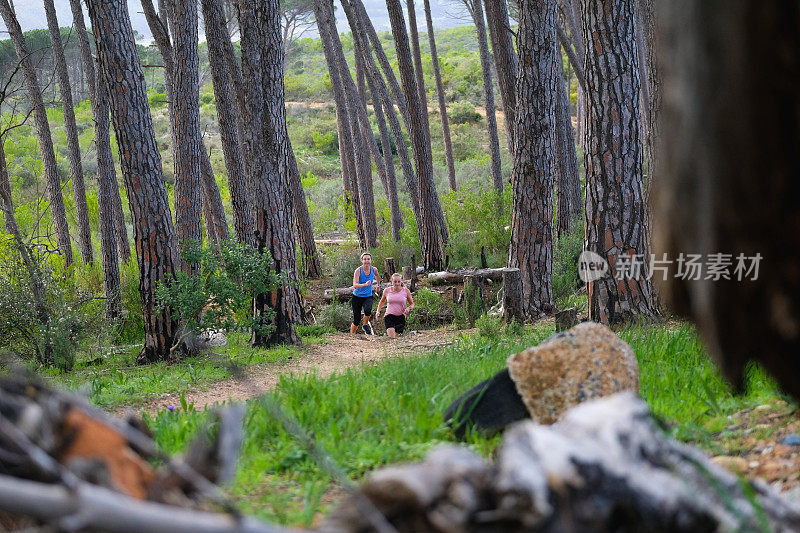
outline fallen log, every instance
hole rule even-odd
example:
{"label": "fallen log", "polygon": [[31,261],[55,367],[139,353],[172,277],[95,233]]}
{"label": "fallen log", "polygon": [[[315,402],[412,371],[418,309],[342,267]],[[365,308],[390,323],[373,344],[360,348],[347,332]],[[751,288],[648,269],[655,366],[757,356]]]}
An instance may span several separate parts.
{"label": "fallen log", "polygon": [[[800,511],[761,481],[745,482],[710,460],[703,452],[667,437],[651,417],[646,404],[632,393],[621,393],[600,400],[587,402],[570,410],[553,426],[521,422],[508,431],[492,465],[467,448],[449,445],[434,450],[421,463],[384,468],[372,474],[361,490],[399,531],[431,532],[514,531],[560,532],[569,531],[649,531],[653,532],[738,531],[800,531]],[[320,531],[365,532],[372,530],[348,498],[323,523]]]}
{"label": "fallen log", "polygon": [[[354,289],[352,286],[345,288],[339,288],[335,289],[336,299],[339,301],[344,302],[348,301],[352,298]],[[327,302],[333,301],[334,297],[334,289],[326,289],[323,295],[324,300]],[[380,293],[391,284],[387,283],[381,283],[380,288]]]}
{"label": "fallen log", "polygon": [[426,278],[429,285],[450,284],[463,283],[466,277],[480,277],[484,279],[489,279],[496,283],[503,280],[503,274],[508,268],[486,268],[484,269],[463,269],[451,271],[446,271],[429,273]]}

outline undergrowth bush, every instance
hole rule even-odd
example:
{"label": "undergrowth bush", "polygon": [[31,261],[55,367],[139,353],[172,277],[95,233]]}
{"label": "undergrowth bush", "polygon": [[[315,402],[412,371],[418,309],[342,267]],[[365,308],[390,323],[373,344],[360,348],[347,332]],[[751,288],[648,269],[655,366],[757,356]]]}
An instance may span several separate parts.
{"label": "undergrowth bush", "polygon": [[475,322],[478,332],[481,336],[491,340],[499,338],[502,330],[502,319],[488,314],[483,314]]}
{"label": "undergrowth bush", "polygon": [[557,307],[562,310],[574,304],[573,294],[581,287],[582,283],[578,275],[578,260],[583,248],[583,241],[584,233],[582,217],[576,217],[570,232],[564,233],[556,240],[553,252],[553,297]]}
{"label": "undergrowth bush", "polygon": [[330,327],[337,331],[349,331],[352,323],[352,311],[350,306],[342,303],[335,302],[323,307],[318,317],[318,322],[323,326]]}
{"label": "undergrowth bush", "polygon": [[198,241],[185,242],[182,254],[187,263],[198,268],[190,274],[178,271],[172,281],[159,284],[156,294],[159,310],[169,309],[174,317],[191,333],[198,334],[207,329],[221,329],[227,331],[251,330],[267,337],[274,329],[274,312],[270,309],[256,317],[252,312],[252,301],[255,296],[275,290],[283,281],[283,276],[272,269],[272,258],[268,251],[260,252],[249,245],[235,240],[230,240],[222,244],[219,251],[212,248],[203,249]]}
{"label": "undergrowth bush", "polygon": [[510,238],[510,227],[512,197],[511,190],[507,187],[499,199],[502,214],[498,215],[498,195],[492,188],[476,191],[452,191],[441,197],[450,235],[448,246],[451,266],[475,266],[480,264],[480,252],[482,246],[486,250],[488,266],[499,267],[506,265]]}
{"label": "undergrowth bush", "polygon": [[416,292],[414,296],[415,306],[413,310],[409,315],[408,326],[409,329],[429,329],[434,328],[440,325],[440,315],[445,309],[443,299],[440,294],[427,288],[422,288]]}

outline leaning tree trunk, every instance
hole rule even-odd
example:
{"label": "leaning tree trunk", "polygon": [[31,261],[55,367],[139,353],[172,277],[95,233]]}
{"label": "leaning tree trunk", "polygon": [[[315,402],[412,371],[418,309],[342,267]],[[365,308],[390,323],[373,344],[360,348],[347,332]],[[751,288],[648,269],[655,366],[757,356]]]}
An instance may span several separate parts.
{"label": "leaning tree trunk", "polygon": [[76,121],[73,107],[72,90],[67,69],[67,65],[62,44],[59,25],[53,0],[44,0],[46,18],[51,40],[55,70],[58,77],[59,89],[62,101],[62,107],[66,131],[70,166],[70,175],[72,182],[78,230],[78,242],[82,261],[86,264],[93,264],[93,254],[91,232],[89,223],[88,210]]}
{"label": "leaning tree trunk", "polygon": [[[328,34],[334,55],[334,65],[339,71],[339,76],[342,81],[346,103],[350,120],[352,148],[354,156],[357,190],[364,228],[366,247],[372,248],[377,246],[377,227],[375,211],[371,169],[369,162],[366,131],[362,128],[363,124],[360,115],[361,101],[344,54],[333,14],[333,0],[324,0],[327,15]],[[370,139],[375,142],[369,131]]]}
{"label": "leaning tree trunk", "polygon": [[485,2],[486,18],[492,45],[492,51],[498,79],[498,85],[505,117],[505,126],[509,151],[513,158],[515,137],[514,129],[516,110],[516,100],[515,85],[518,69],[518,59],[513,44],[509,20],[507,0],[481,0]]}
{"label": "leaning tree trunk", "polygon": [[252,242],[252,233],[250,221],[250,211],[246,185],[246,178],[240,140],[237,127],[238,123],[234,93],[231,86],[230,70],[225,57],[224,41],[229,39],[221,4],[212,0],[202,0],[202,6],[210,68],[212,76],[219,127],[229,187],[236,234],[239,242]]}
{"label": "leaning tree trunk", "polygon": [[319,256],[314,238],[313,227],[304,190],[302,186],[301,178],[294,153],[287,133],[288,152],[289,160],[288,164],[289,178],[292,195],[294,214],[302,258],[303,276],[308,279],[318,279],[323,274]]}
{"label": "leaning tree trunk", "polygon": [[434,75],[436,85],[443,132],[443,138],[450,189],[455,191],[457,186],[455,176],[455,171],[450,129],[446,105],[444,90],[440,71],[430,7],[430,0],[424,0],[424,7]]}
{"label": "leaning tree trunk", "polygon": [[558,83],[556,91],[555,125],[555,177],[557,184],[557,231],[559,236],[565,232],[569,232],[577,216],[582,210],[580,183],[574,133],[570,116],[569,97],[564,73],[560,45],[556,43],[555,58],[558,77]]}
{"label": "leaning tree trunk", "polygon": [[[368,69],[374,72],[373,79],[375,86],[372,90],[377,92],[388,119],[391,132],[394,140],[412,207],[416,220],[421,220],[418,180],[408,150],[401,126],[390,95],[390,90],[385,80],[378,71],[373,58],[369,53],[365,57]],[[362,0],[351,0],[361,28],[365,29],[372,47],[382,66],[385,60],[387,66],[388,61],[382,48],[376,48],[375,43],[380,47],[380,42],[363,6]],[[408,114],[407,106],[398,86],[397,91],[400,95],[398,108]],[[395,82],[394,71],[389,68],[387,78]],[[386,72],[386,66],[381,67]]]}
{"label": "leaning tree trunk", "polygon": [[[175,230],[179,245],[183,247],[190,241],[201,241],[201,158],[204,151],[199,124],[199,87],[198,20],[196,3],[190,0],[175,0],[172,4],[170,24],[173,32],[174,46],[174,60],[176,67],[173,72],[173,105],[175,121],[172,125],[174,133],[175,215]],[[197,266],[188,265],[181,255],[178,259],[177,266],[187,274]]]}
{"label": "leaning tree trunk", "polygon": [[[756,357],[786,392],[800,398],[798,303],[800,299],[800,278],[795,273],[800,260],[800,209],[797,203],[798,191],[800,132],[797,119],[800,114],[800,61],[800,6],[796,3],[677,1],[664,4],[659,16],[660,53],[663,82],[662,132],[657,144],[658,155],[653,195],[655,208],[654,247],[660,260],[664,252],[672,265],[663,281],[661,272],[654,275],[661,285],[659,293],[670,309],[695,321],[710,350],[732,382],[741,385],[747,363]],[[698,275],[677,275],[674,267],[687,252],[698,254],[704,267]]]}
{"label": "leaning tree trunk", "polygon": [[522,0],[520,4],[520,22],[517,35],[520,71],[517,80],[516,150],[514,151],[512,184],[513,194],[511,237],[508,267],[519,269],[522,283],[522,312],[528,318],[534,319],[553,310],[552,282],[553,236],[552,222],[554,177],[553,170],[556,99],[559,80],[555,54],[556,44],[555,28],[556,18],[555,0]]}
{"label": "leaning tree trunk", "polygon": [[[83,12],[80,0],[70,0],[70,4],[84,71],[89,91],[89,98],[95,125],[95,148],[97,156],[97,181],[99,217],[101,244],[101,259],[105,300],[106,317],[110,322],[119,317],[122,311],[120,287],[119,254],[115,222],[114,195],[119,196],[114,163],[110,143],[108,96],[104,87],[99,87],[85,25]],[[127,246],[127,235],[125,235],[125,246]]]}
{"label": "leaning tree trunk", "polygon": [[73,257],[68,224],[58,174],[52,137],[41,92],[34,67],[20,25],[8,0],[0,0],[0,13],[5,23],[15,50],[24,79],[26,89],[34,117],[34,123],[39,143],[43,167],[53,224],[55,230],[59,251],[63,255],[67,267],[73,263]]}
{"label": "leaning tree trunk", "polygon": [[132,216],[140,279],[139,284],[144,319],[145,341],[137,362],[142,363],[168,359],[175,334],[175,324],[168,311],[158,311],[155,295],[157,284],[169,282],[173,277],[174,256],[176,252],[175,237],[167,194],[162,171],[160,153],[155,137],[143,76],[135,43],[126,1],[122,0],[88,0],[88,6],[96,41],[100,81],[99,86],[106,85],[111,112],[121,156],[121,165]]}
{"label": "leaning tree trunk", "polygon": [[[369,45],[363,34],[363,30],[352,5],[345,0],[342,4],[354,37],[354,51],[356,58],[356,62],[368,83],[375,102],[374,109],[381,137],[381,141],[385,148],[382,155],[373,134],[367,112],[365,100],[365,90],[359,89],[360,97],[355,109],[363,132],[364,140],[374,159],[389,204],[391,233],[393,241],[399,241],[402,221],[396,187],[396,179],[391,151],[388,145],[388,134],[382,107],[375,97],[376,93],[379,89],[375,81],[375,77],[380,75],[373,62],[368,61]],[[352,79],[348,74],[343,78],[353,91]]]}
{"label": "leaning tree trunk", "polygon": [[600,3],[589,0],[581,0],[584,41],[594,43],[587,48],[585,73],[589,102],[589,117],[585,143],[586,153],[585,250],[599,255],[609,266],[606,276],[587,282],[589,301],[589,319],[607,324],[619,322],[637,315],[648,317],[656,314],[651,281],[648,276],[649,250],[646,204],[643,190],[642,157],[639,122],[639,83],[637,53],[634,31],[634,0]]}
{"label": "leaning tree trunk", "polygon": [[[314,10],[332,85],[337,111],[337,123],[339,134],[339,144],[343,178],[346,182],[345,189],[349,193],[356,219],[359,240],[362,250],[370,246],[369,234],[363,216],[361,182],[365,183],[363,161],[363,150],[354,150],[355,143],[362,139],[358,126],[358,120],[351,105],[344,75],[344,69],[339,66],[340,57],[337,49],[341,52],[341,46],[335,26],[332,4],[331,0],[314,0]],[[346,75],[350,76],[348,68]]]}
{"label": "leaning tree trunk", "polygon": [[[490,175],[495,189],[499,196],[503,190],[503,184],[500,157],[499,140],[497,128],[497,124],[490,59],[483,10],[483,0],[472,0],[472,13],[476,28],[482,73],[486,112],[487,130],[490,152]],[[498,197],[498,209],[502,206]]]}
{"label": "leaning tree trunk", "polygon": [[[422,65],[421,54],[415,8],[414,0],[407,0],[406,4],[408,12],[409,22],[409,34],[411,42],[415,77],[417,90],[419,97],[419,106],[421,110],[421,116],[424,121],[424,126],[423,131],[427,149],[428,156],[431,160],[430,165],[433,170],[431,138],[429,120],[427,100],[427,93],[425,89],[424,76]],[[437,197],[436,202],[431,204],[433,211],[433,215],[436,219],[443,243],[447,244],[449,237],[445,216]],[[433,184],[432,179],[433,172],[431,169],[431,184]]]}
{"label": "leaning tree trunk", "polygon": [[424,130],[426,122],[417,90],[408,36],[399,0],[387,0],[387,6],[393,33],[401,78],[404,92],[409,110],[410,119],[409,126],[419,182],[420,216],[417,220],[423,265],[426,269],[438,271],[442,269],[444,261],[443,236],[440,232],[440,220],[437,214],[441,209],[433,181],[433,171],[428,132]]}
{"label": "leaning tree trunk", "polygon": [[253,193],[251,197],[254,214],[254,229],[258,249],[271,254],[275,271],[285,275],[284,283],[271,294],[260,294],[255,297],[254,308],[256,318],[263,317],[269,308],[275,313],[273,331],[267,335],[255,328],[252,338],[253,346],[269,346],[277,344],[298,344],[300,340],[293,323],[302,321],[303,315],[297,278],[292,222],[291,194],[289,190],[288,139],[286,135],[285,108],[283,97],[283,56],[275,50],[282,50],[281,44],[278,0],[240,0],[240,23],[243,79],[246,99],[245,116],[249,130],[246,139],[252,159],[246,164]]}

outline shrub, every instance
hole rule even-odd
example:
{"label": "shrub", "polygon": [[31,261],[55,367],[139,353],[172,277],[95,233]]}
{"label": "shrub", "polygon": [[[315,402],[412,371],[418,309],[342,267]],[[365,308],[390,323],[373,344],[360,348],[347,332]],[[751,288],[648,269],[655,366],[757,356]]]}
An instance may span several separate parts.
{"label": "shrub", "polygon": [[267,252],[259,252],[247,244],[232,240],[222,244],[219,251],[209,248],[205,249],[196,241],[184,242],[183,257],[189,264],[199,266],[192,274],[177,272],[173,280],[159,284],[156,293],[159,310],[170,309],[172,316],[182,323],[187,332],[198,334],[207,329],[221,329],[227,331],[251,330],[263,335],[269,335],[274,329],[274,313],[266,313],[254,318],[251,309],[252,300],[256,295],[267,293],[277,288],[282,283],[283,277],[272,269],[272,256]]}
{"label": "shrub", "polygon": [[475,323],[476,326],[480,335],[489,339],[496,339],[500,336],[501,330],[501,318],[489,315],[490,314],[484,314],[477,319]]}
{"label": "shrub", "polygon": [[451,122],[455,124],[477,124],[482,120],[482,116],[476,112],[475,106],[471,103],[467,101],[461,101],[453,104],[450,108],[448,116]]}
{"label": "shrub", "polygon": [[464,288],[461,299],[461,304],[455,305],[453,310],[456,327],[459,329],[465,329],[475,327],[476,321],[482,312],[482,303],[477,289],[473,284],[467,284]]}
{"label": "shrub", "polygon": [[436,327],[440,324],[440,317],[442,310],[442,300],[440,294],[427,288],[423,288],[418,291],[414,297],[415,303],[415,309],[409,314],[408,329],[428,329]]}
{"label": "shrub", "polygon": [[314,146],[318,151],[326,155],[335,155],[338,151],[338,137],[335,132],[321,133],[315,130],[312,134],[312,138]]}
{"label": "shrub", "polygon": [[520,336],[526,332],[522,324],[512,317],[511,321],[506,323],[504,329],[504,333],[509,336]]}
{"label": "shrub", "polygon": [[577,272],[578,260],[583,248],[583,238],[584,234],[582,217],[578,217],[573,223],[571,231],[563,234],[557,239],[554,247],[553,268],[553,298],[558,308],[564,308],[574,293],[582,284]]}
{"label": "shrub", "polygon": [[349,305],[341,303],[335,302],[327,306],[323,307],[318,318],[319,323],[323,326],[331,327],[337,331],[349,331],[352,323],[352,311]]}

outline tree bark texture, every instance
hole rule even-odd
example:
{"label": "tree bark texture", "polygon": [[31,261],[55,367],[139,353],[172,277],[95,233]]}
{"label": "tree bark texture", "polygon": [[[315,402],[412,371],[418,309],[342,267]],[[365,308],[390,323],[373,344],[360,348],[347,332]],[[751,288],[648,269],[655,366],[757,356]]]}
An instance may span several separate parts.
{"label": "tree bark texture", "polygon": [[313,231],[313,227],[304,190],[302,186],[301,179],[294,153],[287,133],[289,177],[292,194],[294,214],[302,258],[303,276],[308,279],[318,279],[322,274],[322,269]]}
{"label": "tree bark texture", "polygon": [[425,87],[418,30],[415,7],[415,0],[406,0],[406,4],[409,22],[409,34],[414,65],[414,72],[417,84],[417,90],[423,111],[423,115],[425,123],[425,129],[429,144],[430,146],[430,131],[427,101],[427,92]]}
{"label": "tree bark texture", "polygon": [[[118,254],[121,260],[126,263],[131,259],[131,247],[128,238],[122,200],[115,170],[114,169],[112,189],[112,206],[114,213],[114,225],[117,242]],[[109,152],[108,156],[109,160],[113,162],[113,155],[109,145]]]}
{"label": "tree bark texture", "polygon": [[361,209],[357,175],[357,164],[353,150],[353,124],[357,122],[357,118],[352,116],[347,104],[347,94],[344,81],[339,68],[332,33],[335,33],[335,25],[332,12],[328,11],[327,0],[314,0],[314,12],[332,85],[337,113],[337,125],[339,136],[339,150],[345,191],[349,194],[357,224],[357,230],[360,246],[365,250],[368,244],[363,222]]}
{"label": "tree bark texture", "polygon": [[453,157],[451,136],[444,90],[440,70],[431,13],[430,0],[424,0],[424,6],[431,56],[436,86],[443,133],[443,138],[450,190],[455,191],[457,187],[455,176],[454,157]]}
{"label": "tree bark texture", "polygon": [[513,196],[511,235],[508,266],[520,270],[522,296],[520,304],[525,317],[534,319],[553,310],[552,281],[553,239],[553,226],[552,222],[554,181],[553,170],[556,99],[559,81],[555,55],[556,45],[555,25],[556,21],[555,0],[522,0],[520,4],[520,23],[517,35],[517,47],[519,55],[519,73],[517,81],[516,149],[514,153],[512,186]]}
{"label": "tree bark texture", "polygon": [[[103,284],[105,297],[106,318],[110,321],[115,319],[122,313],[121,305],[118,238],[116,231],[116,215],[114,205],[114,195],[119,196],[113,157],[110,144],[110,131],[108,97],[104,86],[99,86],[85,25],[83,12],[80,0],[70,0],[74,26],[81,54],[81,60],[88,87],[90,104],[95,124],[95,148],[97,156],[97,187],[101,244],[101,260],[103,275]],[[124,244],[128,247],[126,232]],[[124,217],[121,223],[124,230]]]}
{"label": "tree bark texture", "polygon": [[[473,19],[475,23],[481,64],[486,112],[487,126],[490,154],[490,175],[495,189],[499,195],[503,190],[503,183],[500,158],[499,140],[497,128],[497,123],[492,80],[491,66],[483,9],[483,0],[472,0],[473,12]],[[501,204],[498,197],[498,209]]]}
{"label": "tree bark texture", "polygon": [[58,249],[63,256],[67,266],[72,265],[73,259],[69,230],[57,168],[51,132],[47,118],[41,90],[39,86],[35,70],[21,28],[14,11],[8,0],[0,0],[0,15],[5,23],[14,47],[25,81],[25,86],[33,113],[36,132],[39,143],[52,219],[57,241]]}
{"label": "tree bark texture", "polygon": [[653,182],[653,178],[657,173],[657,152],[656,147],[660,134],[660,119],[662,96],[661,98],[662,88],[658,53],[659,41],[657,32],[656,9],[657,11],[655,0],[639,0],[638,9],[639,17],[638,21],[641,27],[642,39],[646,55],[644,62],[648,91],[646,99],[648,103],[644,119],[648,124],[647,129],[648,133],[646,149],[647,161],[649,166],[648,179],[648,191]]}
{"label": "tree bark texture", "polygon": [[82,261],[86,264],[93,264],[93,253],[91,233],[89,223],[88,210],[76,121],[74,111],[72,96],[72,90],[67,69],[67,65],[61,38],[60,30],[53,0],[44,0],[45,11],[52,47],[55,70],[58,80],[67,139],[69,161],[78,230],[78,243]]}
{"label": "tree bark texture", "polygon": [[392,240],[397,243],[400,239],[400,230],[403,225],[397,191],[396,177],[388,130],[380,96],[380,92],[384,90],[379,81],[380,73],[375,65],[371,55],[369,42],[365,37],[364,29],[353,5],[346,1],[342,4],[353,33],[356,58],[362,65],[366,81],[372,97],[373,106],[381,140],[381,151],[379,152],[377,144],[371,134],[371,130],[366,113],[366,104],[364,103],[363,111],[359,113],[363,121],[363,126],[369,133],[371,138],[367,139],[376,161],[376,166],[381,176],[390,211],[390,225]]}
{"label": "tree bark texture", "polygon": [[[619,322],[636,315],[647,317],[656,314],[651,283],[647,274],[649,258],[646,205],[643,188],[642,157],[639,122],[639,77],[637,51],[634,32],[635,12],[632,1],[627,0],[618,2],[581,0],[584,42],[592,44],[587,49],[585,72],[589,102],[588,129],[586,133],[586,151],[585,250],[596,253],[609,264],[608,276],[587,283],[589,298],[589,319],[607,324]],[[641,269],[624,271],[638,259]]]}
{"label": "tree bark texture", "polygon": [[[389,121],[389,126],[392,133],[409,195],[416,220],[421,220],[418,181],[408,150],[401,126],[394,108],[387,83],[378,71],[376,66],[373,70],[374,60],[371,55],[367,55],[365,59],[369,70],[375,73],[373,79],[375,86],[371,91],[375,97],[376,90]],[[371,37],[374,33],[377,41],[377,36],[371,22],[368,18],[360,0],[351,0],[361,27],[366,29],[366,34],[370,36],[370,41],[377,57],[386,59],[385,54],[382,49],[376,49],[374,45],[375,41]],[[398,105],[398,108],[407,110],[407,106],[401,94],[400,102],[402,106]],[[391,79],[395,72],[391,71]]]}
{"label": "tree bark texture", "polygon": [[518,57],[513,45],[510,27],[507,0],[481,0],[485,2],[487,24],[492,44],[492,51],[498,79],[498,85],[505,117],[505,124],[508,148],[513,158],[515,137],[514,130],[516,107],[516,99],[515,86],[518,69]]}
{"label": "tree bark texture", "polygon": [[[199,68],[198,45],[198,19],[196,2],[189,0],[173,0],[170,21],[174,41],[173,98],[174,120],[172,124],[175,140],[174,151],[175,199],[175,231],[181,248],[189,241],[201,241],[201,188],[203,184],[201,174],[201,158],[204,151],[199,124]],[[180,256],[177,265],[185,272],[189,272],[191,268]]]}
{"label": "tree bark texture", "polygon": [[555,136],[555,173],[557,184],[557,231],[559,236],[564,232],[569,232],[577,216],[582,210],[582,199],[574,132],[571,119],[568,93],[560,50],[560,45],[556,43],[555,59],[558,78],[558,83],[556,95]]}
{"label": "tree bark texture", "polygon": [[172,279],[176,244],[170,209],[161,167],[160,152],[155,138],[145,86],[126,2],[122,0],[89,0],[87,4],[97,43],[99,86],[106,86],[121,157],[121,165],[132,216],[140,279],[139,288],[141,295],[145,334],[144,347],[136,362],[142,363],[165,359],[169,356],[175,332],[175,323],[166,311],[157,312],[155,294],[157,283],[167,283]]}
{"label": "tree bark texture", "polygon": [[[364,229],[366,248],[373,248],[377,246],[377,227],[375,211],[371,169],[368,156],[368,143],[375,141],[371,131],[367,134],[365,128],[366,111],[363,106],[346,60],[335,24],[332,0],[323,0],[327,16],[328,34],[334,58],[334,68],[338,69],[343,86],[345,101],[350,119],[352,150],[354,156],[357,190]],[[366,120],[367,130],[370,124]]]}
{"label": "tree bark texture", "polygon": [[[663,82],[661,135],[657,144],[657,173],[653,193],[655,209],[653,231],[656,258],[666,253],[672,264],[663,283],[658,272],[659,295],[670,309],[695,321],[711,353],[732,383],[741,386],[747,362],[756,358],[786,392],[800,399],[800,365],[796,354],[800,348],[800,279],[794,273],[800,257],[800,209],[798,205],[800,162],[797,157],[800,141],[797,119],[800,114],[800,62],[800,6],[743,1],[678,1],[663,4],[658,29]],[[713,279],[705,265],[700,276],[678,276],[675,266],[681,253],[709,258],[711,254],[728,254],[728,278]],[[747,271],[738,270],[741,255]]]}
{"label": "tree bark texture", "polygon": [[291,195],[289,187],[289,146],[286,128],[283,92],[283,63],[278,0],[241,0],[239,5],[242,46],[242,69],[246,99],[245,116],[249,131],[246,140],[253,158],[247,165],[253,192],[251,199],[255,216],[253,225],[258,249],[271,253],[275,270],[285,276],[285,282],[271,294],[260,294],[255,298],[254,309],[256,316],[261,316],[269,307],[275,312],[274,331],[268,336],[254,330],[251,342],[256,346],[269,346],[277,344],[298,344],[300,340],[293,323],[303,321],[303,313],[298,286],[293,233]]}
{"label": "tree bark texture", "polygon": [[239,135],[236,102],[232,85],[230,70],[225,55],[225,40],[230,40],[221,3],[211,0],[202,0],[202,6],[211,72],[220,132],[234,219],[234,227],[238,241],[252,243],[252,231],[250,223],[250,212],[245,171]]}
{"label": "tree bark texture", "polygon": [[387,6],[393,33],[401,78],[410,116],[409,128],[419,182],[420,216],[417,220],[423,264],[427,270],[441,270],[444,261],[443,240],[440,231],[440,220],[437,215],[441,209],[433,181],[433,171],[428,132],[424,130],[426,122],[422,110],[422,104],[416,90],[414,71],[408,37],[399,0],[387,0]]}

